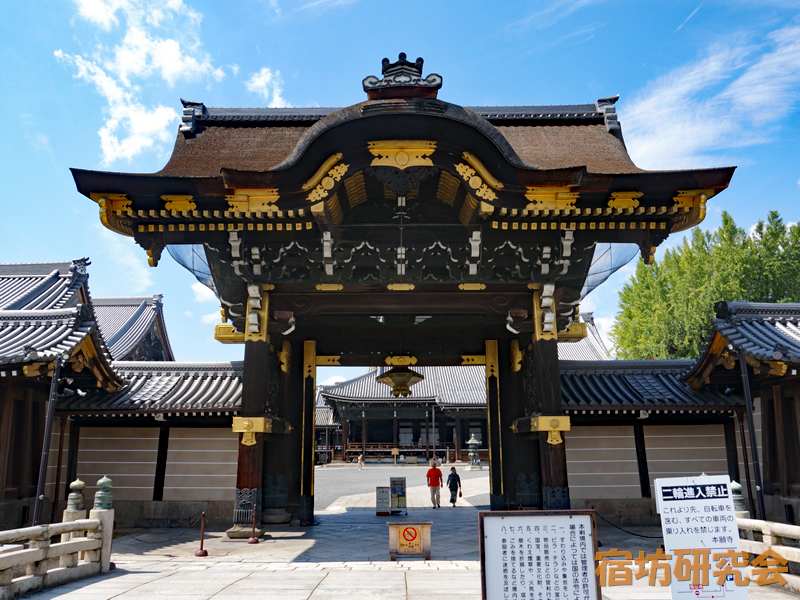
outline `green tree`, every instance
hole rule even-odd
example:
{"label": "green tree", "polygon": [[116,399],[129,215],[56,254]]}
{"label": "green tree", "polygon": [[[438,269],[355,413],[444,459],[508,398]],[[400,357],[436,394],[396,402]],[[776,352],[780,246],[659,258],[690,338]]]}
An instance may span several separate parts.
{"label": "green tree", "polygon": [[800,228],[796,223],[789,228],[777,212],[771,211],[766,222],[760,221],[750,235],[737,226],[728,213],[723,213],[721,226],[713,231],[696,229],[676,248],[667,250],[659,263],[649,266],[640,261],[634,274],[621,290],[617,318],[610,334],[618,359],[664,359],[693,358],[698,355],[709,325],[709,319],[714,317],[713,304],[724,300],[760,302],[800,302]]}

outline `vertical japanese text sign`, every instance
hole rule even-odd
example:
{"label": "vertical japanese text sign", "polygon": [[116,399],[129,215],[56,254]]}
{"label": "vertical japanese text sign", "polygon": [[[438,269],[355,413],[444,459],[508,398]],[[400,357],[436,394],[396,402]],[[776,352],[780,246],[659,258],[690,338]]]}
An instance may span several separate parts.
{"label": "vertical japanese text sign", "polygon": [[[654,480],[658,511],[661,515],[665,552],[671,556],[671,591],[673,600],[687,600],[697,598],[724,598],[728,600],[748,600],[748,595],[746,586],[736,586],[734,570],[742,571],[731,564],[736,559],[732,553],[741,551],[739,535],[728,476],[700,476],[696,477],[664,478]],[[731,553],[726,562],[720,569],[713,555]],[[721,586],[713,571],[729,570]]]}
{"label": "vertical japanese text sign", "polygon": [[594,511],[568,510],[562,511],[479,512],[483,600],[601,600],[601,595],[594,568],[596,545]]}

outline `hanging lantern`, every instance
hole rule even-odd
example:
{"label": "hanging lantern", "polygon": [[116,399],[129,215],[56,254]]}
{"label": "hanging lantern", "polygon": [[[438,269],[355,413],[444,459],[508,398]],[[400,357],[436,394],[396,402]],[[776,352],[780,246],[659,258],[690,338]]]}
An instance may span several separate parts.
{"label": "hanging lantern", "polygon": [[401,396],[406,397],[411,394],[410,387],[424,379],[423,375],[414,371],[404,366],[399,366],[391,369],[376,378],[378,382],[388,385],[392,388],[392,393],[395,398]]}

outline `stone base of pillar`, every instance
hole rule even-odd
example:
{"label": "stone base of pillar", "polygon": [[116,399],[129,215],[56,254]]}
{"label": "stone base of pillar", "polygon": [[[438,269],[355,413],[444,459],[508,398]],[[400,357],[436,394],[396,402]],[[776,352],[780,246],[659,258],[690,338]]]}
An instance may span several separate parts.
{"label": "stone base of pillar", "polygon": [[[231,539],[249,539],[252,534],[252,524],[234,524],[231,528],[226,531],[227,537]],[[260,538],[265,533],[265,529],[259,528],[258,525],[255,529],[255,537]]]}
{"label": "stone base of pillar", "polygon": [[305,524],[310,525],[314,523],[314,496],[304,495],[301,496],[300,511],[300,516],[301,525]]}

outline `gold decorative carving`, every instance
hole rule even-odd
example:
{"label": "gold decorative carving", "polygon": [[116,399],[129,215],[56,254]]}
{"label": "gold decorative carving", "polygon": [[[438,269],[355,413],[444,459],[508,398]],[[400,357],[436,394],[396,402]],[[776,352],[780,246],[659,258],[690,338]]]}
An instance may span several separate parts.
{"label": "gold decorative carving", "polygon": [[415,289],[414,284],[404,283],[400,283],[396,284],[388,284],[387,287],[390,291],[410,291]]}
{"label": "gold decorative carving", "polygon": [[277,188],[266,188],[264,189],[235,189],[233,195],[227,195],[226,198],[228,205],[230,211],[247,212],[262,212],[271,213],[278,212],[278,208],[276,205],[280,197]]}
{"label": "gold decorative carving", "polygon": [[148,249],[147,248],[146,253],[148,257],[148,263],[150,267],[156,267],[157,265],[157,259],[154,255],[152,249]]}
{"label": "gold decorative carving", "polygon": [[731,370],[735,367],[736,363],[736,358],[729,352],[725,350],[720,357],[720,362],[726,370]]}
{"label": "gold decorative carving", "polygon": [[485,355],[462,355],[462,365],[486,365],[486,359]]}
{"label": "gold decorative carving", "polygon": [[385,359],[385,363],[390,366],[403,366],[416,365],[418,361],[416,357],[412,356],[390,356]]}
{"label": "gold decorative carving", "polygon": [[326,177],[322,178],[319,184],[317,184],[307,198],[308,202],[317,202],[326,198],[337,182],[340,181],[349,168],[348,164],[340,164],[328,170]]}
{"label": "gold decorative carving", "polygon": [[100,220],[105,227],[113,231],[129,237],[133,237],[133,233],[128,226],[122,223],[115,213],[117,211],[129,211],[131,208],[131,200],[128,199],[126,194],[116,194],[90,193],[90,198],[98,203]]}
{"label": "gold decorative carving", "polygon": [[316,366],[341,366],[340,360],[341,356],[316,356]]}
{"label": "gold decorative carving", "polygon": [[[22,372],[25,377],[32,377],[45,376],[52,377],[55,366],[55,361],[49,362],[36,362],[28,364],[22,366]],[[83,369],[83,363],[80,369],[75,372],[78,372]],[[70,360],[71,364],[74,361]]]}
{"label": "gold decorative carving", "polygon": [[558,339],[561,341],[578,341],[588,336],[588,331],[587,324],[582,322],[573,322],[569,324],[567,329],[558,333]]}
{"label": "gold decorative carving", "polygon": [[285,373],[289,373],[291,366],[291,347],[290,343],[286,339],[282,343],[282,349],[276,353],[279,361],[280,366],[280,370]]}
{"label": "gold decorative carving", "polygon": [[573,192],[571,187],[567,186],[563,187],[554,186],[546,187],[540,187],[528,186],[524,197],[531,203],[526,206],[526,210],[563,210],[569,208],[575,208],[575,204],[579,197],[579,192]]}
{"label": "gold decorative carving", "polygon": [[327,283],[323,284],[318,284],[314,287],[319,291],[341,291],[345,287],[341,284],[334,284]]}
{"label": "gold decorative carving", "polygon": [[785,362],[779,361],[760,361],[746,354],[744,356],[746,363],[762,373],[766,373],[770,375],[784,376],[789,366]]}
{"label": "gold decorative carving", "polygon": [[232,325],[228,324],[215,324],[214,338],[218,341],[225,344],[235,344],[244,343],[245,340],[244,333],[235,331]]}
{"label": "gold decorative carving", "polygon": [[493,176],[491,174],[479,160],[472,154],[468,152],[464,152],[462,156],[465,161],[476,170],[479,175],[492,187],[496,189],[501,189],[504,187],[502,183]]}
{"label": "gold decorative carving", "polygon": [[165,203],[164,209],[168,210],[183,211],[196,210],[196,203],[192,201],[194,196],[188,195],[162,195],[161,198]]}
{"label": "gold decorative carving", "polygon": [[485,358],[486,378],[495,377],[499,377],[498,343],[497,340],[486,340],[485,345],[486,351]]}
{"label": "gold decorative carving", "polygon": [[304,362],[303,379],[310,377],[316,381],[316,342],[313,340],[306,340],[303,345],[304,359],[303,357]]}
{"label": "gold decorative carving", "polygon": [[319,183],[329,169],[343,158],[343,153],[338,153],[331,156],[325,161],[311,178],[301,186],[301,189],[305,191],[314,187]]}
{"label": "gold decorative carving", "polygon": [[643,197],[643,192],[629,191],[622,191],[620,192],[615,192],[611,193],[611,198],[608,202],[607,206],[610,208],[621,208],[619,209],[636,208],[639,206],[639,198]]}
{"label": "gold decorative carving", "polygon": [[482,283],[465,283],[459,285],[458,288],[463,291],[478,291],[486,289],[486,285]]}
{"label": "gold decorative carving", "polygon": [[464,163],[459,163],[454,166],[461,177],[474,192],[475,196],[487,201],[493,201],[497,199],[497,195],[489,187],[477,173],[475,169]]}
{"label": "gold decorative carving", "polygon": [[646,265],[652,265],[655,263],[655,259],[656,247],[651,245],[648,255],[645,259],[645,261],[644,261]]}
{"label": "gold decorative carving", "polygon": [[511,361],[511,368],[512,372],[519,372],[522,368],[524,353],[520,348],[519,341],[515,339],[516,340],[512,340],[510,349]]}
{"label": "gold decorative carving", "polygon": [[436,142],[412,140],[387,140],[368,142],[368,149],[375,157],[371,162],[371,166],[383,166],[394,167],[402,170],[408,167],[419,166],[433,166],[433,161],[428,157],[436,150]]}

